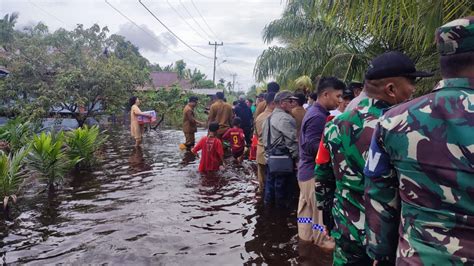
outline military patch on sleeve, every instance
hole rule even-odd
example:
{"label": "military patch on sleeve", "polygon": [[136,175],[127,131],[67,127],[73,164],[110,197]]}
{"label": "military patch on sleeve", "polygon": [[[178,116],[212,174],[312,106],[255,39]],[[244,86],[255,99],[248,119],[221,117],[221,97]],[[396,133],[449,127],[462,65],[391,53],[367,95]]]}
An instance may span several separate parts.
{"label": "military patch on sleeve", "polygon": [[381,144],[380,130],[379,130],[378,125],[372,137],[370,148],[368,152],[368,156],[366,162],[364,170],[364,174],[368,177],[376,177],[389,174],[390,173],[391,167],[390,158],[389,156]]}

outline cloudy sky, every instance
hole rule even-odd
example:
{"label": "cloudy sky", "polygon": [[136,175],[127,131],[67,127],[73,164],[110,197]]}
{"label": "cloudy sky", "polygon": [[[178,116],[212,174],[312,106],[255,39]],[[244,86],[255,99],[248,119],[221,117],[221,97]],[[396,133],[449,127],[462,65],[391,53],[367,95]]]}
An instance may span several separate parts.
{"label": "cloudy sky", "polygon": [[[108,0],[109,5],[103,0],[0,0],[0,9],[2,17],[5,13],[20,12],[17,27],[35,24],[40,21],[44,22],[52,31],[60,27],[72,30],[79,23],[89,27],[95,23],[108,27],[111,33],[118,33],[124,36],[140,48],[141,53],[151,62],[166,65],[183,58],[190,68],[197,67],[203,71],[212,79],[214,48],[207,43],[216,41],[223,42],[224,46],[218,46],[216,80],[223,78],[227,81],[232,81],[232,73],[237,74],[236,81],[236,87],[245,90],[255,83],[253,75],[253,68],[257,57],[267,46],[262,42],[261,33],[264,26],[281,15],[285,1],[279,0],[141,0],[145,5],[167,26],[180,38],[200,54],[193,51],[178,40],[172,35],[136,0]],[[114,7],[119,10],[124,16],[112,8]]]}

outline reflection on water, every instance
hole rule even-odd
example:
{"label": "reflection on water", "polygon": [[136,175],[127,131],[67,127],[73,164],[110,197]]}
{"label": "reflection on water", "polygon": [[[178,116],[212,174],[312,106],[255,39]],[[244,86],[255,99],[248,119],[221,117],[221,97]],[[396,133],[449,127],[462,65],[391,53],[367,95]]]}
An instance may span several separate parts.
{"label": "reflection on water", "polygon": [[[152,131],[148,133],[142,148],[134,149],[128,131],[120,129],[110,130],[111,136],[106,145],[104,162],[91,173],[73,173],[64,187],[49,197],[40,184],[28,185],[16,209],[12,210],[12,220],[0,222],[1,239],[0,244],[0,255],[5,263],[21,263],[48,264],[63,263],[200,265],[285,264],[330,265],[330,259],[324,259],[326,255],[314,250],[298,254],[297,232],[295,210],[283,213],[265,210],[259,197],[255,195],[257,182],[254,173],[254,165],[245,161],[241,167],[228,166],[226,172],[201,176],[197,171],[198,160],[192,154],[180,152],[177,145],[183,141],[182,133],[174,130]],[[197,138],[205,133],[199,132]]]}

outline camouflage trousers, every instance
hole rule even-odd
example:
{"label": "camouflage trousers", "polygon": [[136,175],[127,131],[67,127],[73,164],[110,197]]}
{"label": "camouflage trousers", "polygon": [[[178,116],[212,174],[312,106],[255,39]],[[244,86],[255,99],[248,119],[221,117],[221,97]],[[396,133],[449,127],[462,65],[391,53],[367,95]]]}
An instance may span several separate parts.
{"label": "camouflage trousers", "polygon": [[333,265],[372,265],[372,261],[366,253],[365,246],[360,243],[361,242],[351,240],[347,238],[343,235],[333,232],[333,236],[335,239],[335,248],[333,260]]}

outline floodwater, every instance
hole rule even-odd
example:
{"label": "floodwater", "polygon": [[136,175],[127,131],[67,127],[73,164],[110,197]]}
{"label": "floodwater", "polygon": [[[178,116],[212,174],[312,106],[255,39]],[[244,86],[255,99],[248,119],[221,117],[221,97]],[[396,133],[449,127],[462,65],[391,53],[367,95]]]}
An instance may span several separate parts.
{"label": "floodwater", "polygon": [[[127,130],[118,128],[110,131],[111,136],[106,144],[103,161],[91,174],[77,173],[67,178],[64,185],[53,195],[49,195],[36,180],[30,180],[23,190],[22,196],[14,209],[9,220],[2,219],[0,223],[0,256],[4,263],[54,264],[63,263],[67,264],[176,265],[330,265],[330,254],[322,253],[313,247],[298,247],[295,210],[280,212],[263,207],[262,201],[256,194],[257,183],[252,163],[246,161],[242,167],[229,165],[225,172],[212,176],[201,176],[197,171],[198,160],[193,160],[178,150],[178,144],[184,141],[182,133],[175,130],[152,131],[147,133],[143,148],[136,150]],[[198,132],[197,137],[202,136],[205,132]]]}

